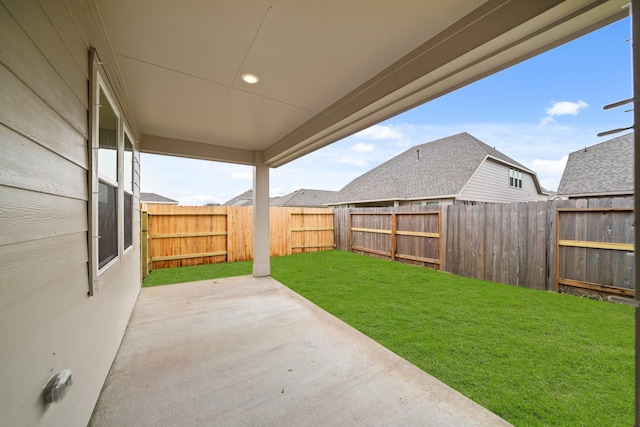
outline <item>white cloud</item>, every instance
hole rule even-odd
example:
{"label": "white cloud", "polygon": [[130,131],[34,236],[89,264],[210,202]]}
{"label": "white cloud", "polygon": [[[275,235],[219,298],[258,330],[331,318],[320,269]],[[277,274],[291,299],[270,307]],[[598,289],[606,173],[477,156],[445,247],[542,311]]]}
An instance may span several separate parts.
{"label": "white cloud", "polygon": [[352,150],[356,152],[367,153],[373,151],[374,147],[373,144],[359,143],[356,144],[356,145],[352,147]]}
{"label": "white cloud", "polygon": [[546,116],[541,119],[541,124],[546,124],[555,122],[554,116],[569,115],[577,115],[581,110],[586,109],[589,105],[581,99],[576,102],[566,101],[553,102],[552,100],[552,105],[546,109]]}
{"label": "white cloud", "polygon": [[231,180],[251,181],[253,177],[253,175],[251,172],[247,173],[241,172],[235,172],[231,174]]}
{"label": "white cloud", "polygon": [[394,129],[394,127],[388,125],[384,125],[376,124],[353,135],[358,138],[379,140],[386,139],[403,139],[403,134]]}
{"label": "white cloud", "polygon": [[284,194],[288,194],[284,189],[279,187],[274,187],[276,188],[270,188],[270,197],[280,197],[286,195]]}
{"label": "white cloud", "polygon": [[556,102],[550,107],[546,111],[548,115],[577,115],[580,110],[588,107],[587,103],[581,100],[577,102],[573,102],[567,101]]}
{"label": "white cloud", "polygon": [[533,170],[540,174],[549,175],[561,176],[565,168],[568,159],[568,155],[564,155],[561,159],[557,160],[534,159],[531,163]]}
{"label": "white cloud", "polygon": [[360,167],[364,167],[368,166],[368,164],[365,159],[358,157],[344,156],[340,156],[335,158],[335,161],[341,164],[343,164],[355,166]]}
{"label": "white cloud", "polygon": [[195,194],[190,194],[186,193],[188,194],[183,194],[179,197],[179,201],[181,205],[190,206],[196,206],[205,205],[209,203],[215,203],[215,199],[213,195]]}
{"label": "white cloud", "polygon": [[558,160],[534,159],[528,166],[536,172],[541,184],[545,189],[553,191],[557,189],[568,160],[568,155],[564,155]]}

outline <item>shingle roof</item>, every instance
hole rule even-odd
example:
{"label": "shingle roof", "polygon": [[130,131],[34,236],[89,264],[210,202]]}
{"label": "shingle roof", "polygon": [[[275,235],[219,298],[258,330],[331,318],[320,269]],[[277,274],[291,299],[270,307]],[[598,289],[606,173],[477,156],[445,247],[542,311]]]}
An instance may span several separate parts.
{"label": "shingle roof", "polygon": [[253,206],[253,190],[250,189],[236,196],[223,204],[223,206]]}
{"label": "shingle roof", "polygon": [[570,154],[558,188],[558,195],[568,196],[573,195],[623,194],[634,193],[634,143],[633,132],[577,151]]}
{"label": "shingle roof", "polygon": [[281,197],[275,198],[271,201],[271,205],[276,206],[303,207],[323,207],[324,203],[329,203],[337,193],[336,191],[319,190],[309,189],[301,189]]}
{"label": "shingle roof", "polygon": [[170,204],[176,204],[180,203],[177,201],[155,193],[146,193],[140,192],[140,201],[147,203]]}
{"label": "shingle roof", "polygon": [[488,155],[513,165],[524,170],[529,171],[526,167],[467,133],[461,133],[452,136],[413,147],[355,179],[338,192],[332,203],[343,203],[361,201],[409,199],[457,195],[472,175]]}

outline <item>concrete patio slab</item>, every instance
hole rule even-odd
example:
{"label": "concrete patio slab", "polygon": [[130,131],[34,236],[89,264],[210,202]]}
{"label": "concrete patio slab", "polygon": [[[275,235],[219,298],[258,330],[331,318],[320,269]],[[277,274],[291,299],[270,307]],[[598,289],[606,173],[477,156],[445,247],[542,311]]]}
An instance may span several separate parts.
{"label": "concrete patio slab", "polygon": [[142,289],[123,341],[93,413],[90,426],[271,426],[365,425],[370,426],[503,426],[509,424],[272,279],[245,276]]}

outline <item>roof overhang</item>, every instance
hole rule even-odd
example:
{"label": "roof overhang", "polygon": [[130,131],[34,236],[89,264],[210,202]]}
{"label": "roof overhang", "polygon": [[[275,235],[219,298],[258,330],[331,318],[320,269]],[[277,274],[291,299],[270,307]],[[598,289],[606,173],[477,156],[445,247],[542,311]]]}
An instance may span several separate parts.
{"label": "roof overhang", "polygon": [[[275,168],[391,117],[601,27],[627,15],[626,0],[491,0],[407,1],[402,8],[389,2],[376,6],[365,0],[325,0],[319,8],[311,4],[285,0],[221,1],[189,7],[182,4],[157,3],[152,0],[97,0],[97,12],[104,25],[122,81],[125,110],[140,141],[141,152],[247,164],[262,163]],[[239,76],[250,70],[262,78],[257,85],[246,85]]]}

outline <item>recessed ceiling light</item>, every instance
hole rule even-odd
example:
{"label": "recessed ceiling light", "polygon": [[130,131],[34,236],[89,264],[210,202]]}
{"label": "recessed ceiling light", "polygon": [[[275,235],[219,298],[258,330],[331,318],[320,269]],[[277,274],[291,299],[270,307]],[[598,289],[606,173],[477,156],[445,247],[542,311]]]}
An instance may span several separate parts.
{"label": "recessed ceiling light", "polygon": [[253,84],[258,83],[259,79],[257,75],[250,73],[245,73],[241,75],[241,79],[245,82],[249,84]]}

